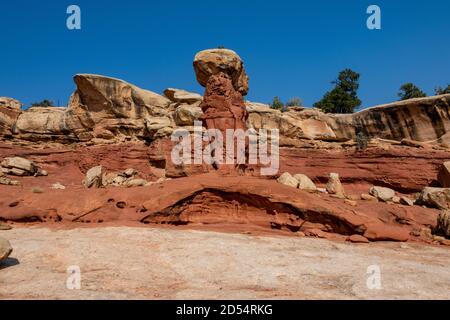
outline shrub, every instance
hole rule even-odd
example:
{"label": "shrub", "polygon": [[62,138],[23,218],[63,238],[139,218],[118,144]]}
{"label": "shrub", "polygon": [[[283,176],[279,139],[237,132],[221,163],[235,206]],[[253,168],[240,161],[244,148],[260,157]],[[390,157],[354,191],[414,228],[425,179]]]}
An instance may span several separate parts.
{"label": "shrub", "polygon": [[31,104],[32,107],[50,107],[54,106],[53,101],[45,99],[40,102],[36,102]]}
{"label": "shrub", "polygon": [[406,83],[401,86],[398,95],[400,98],[400,100],[406,100],[415,98],[426,97],[426,94],[420,89],[415,85],[412,83]]}
{"label": "shrub", "polygon": [[286,103],[286,107],[301,106],[303,105],[301,104],[303,104],[301,99],[297,97],[295,97],[291,99]]}
{"label": "shrub", "polygon": [[350,69],[345,69],[339,73],[338,79],[332,82],[335,86],[331,91],[326,92],[322,99],[314,104],[314,107],[318,108],[327,113],[352,113],[361,105],[361,101],[356,94],[359,87],[359,79],[360,75]]}
{"label": "shrub", "polygon": [[282,111],[284,110],[284,104],[277,95],[273,100],[271,104],[270,105],[271,108],[274,109]]}

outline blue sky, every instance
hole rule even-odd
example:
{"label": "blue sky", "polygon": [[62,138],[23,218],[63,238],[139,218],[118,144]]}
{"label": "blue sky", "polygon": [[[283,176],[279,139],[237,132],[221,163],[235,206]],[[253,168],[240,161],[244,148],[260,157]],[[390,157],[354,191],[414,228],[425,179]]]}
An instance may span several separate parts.
{"label": "blue sky", "polygon": [[[285,100],[295,96],[301,97],[305,105],[310,106],[332,87],[330,83],[342,69],[349,67],[361,74],[360,97],[365,107],[397,100],[398,87],[405,82],[413,82],[431,95],[437,85],[443,86],[450,82],[450,0],[408,1],[404,0],[288,1],[235,0],[219,1],[183,1],[179,0],[159,1],[130,0],[126,1],[16,1],[1,1],[0,37],[2,44],[0,52],[0,96],[14,97],[27,104],[47,98],[64,105],[75,88],[72,78],[75,73],[94,73],[120,78],[146,89],[161,93],[166,87],[174,87],[203,93],[203,89],[197,84],[192,66],[193,57],[197,51],[222,45],[237,51],[244,60],[250,79],[250,90],[247,100],[269,102],[276,95]],[[382,12],[382,30],[371,31],[366,28],[366,8],[371,4],[380,5]],[[71,4],[79,5],[82,13],[82,30],[71,31],[66,28],[66,9]]]}

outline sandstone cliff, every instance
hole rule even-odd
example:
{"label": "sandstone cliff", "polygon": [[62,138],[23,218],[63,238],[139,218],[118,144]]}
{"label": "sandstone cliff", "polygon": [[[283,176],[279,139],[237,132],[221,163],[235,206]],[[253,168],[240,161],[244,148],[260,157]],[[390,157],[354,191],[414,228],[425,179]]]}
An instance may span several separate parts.
{"label": "sandstone cliff", "polygon": [[[164,96],[138,87],[122,80],[97,75],[81,74],[73,77],[77,88],[70,98],[67,108],[47,107],[33,107],[27,110],[21,110],[19,101],[9,98],[0,98],[0,137],[5,140],[15,140],[77,142],[106,143],[132,140],[149,141],[170,135],[176,127],[191,127],[194,121],[201,118],[203,114],[199,106],[202,100],[200,95],[176,89],[166,89]],[[414,99],[377,106],[352,114],[326,114],[315,108],[291,107],[285,112],[271,109],[268,105],[246,101],[246,107],[249,113],[247,125],[252,128],[280,129],[281,145],[296,145],[296,141],[304,140],[335,141],[352,141],[360,131],[367,138],[380,138],[400,141],[406,139],[424,142],[449,143],[450,117],[450,94]],[[236,79],[238,88],[247,86],[242,78],[247,79],[245,75]]]}

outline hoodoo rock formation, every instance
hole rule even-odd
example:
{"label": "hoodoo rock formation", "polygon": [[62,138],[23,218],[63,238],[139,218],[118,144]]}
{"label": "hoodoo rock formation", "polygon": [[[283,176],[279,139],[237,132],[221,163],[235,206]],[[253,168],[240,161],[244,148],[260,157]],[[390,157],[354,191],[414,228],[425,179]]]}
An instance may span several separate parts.
{"label": "hoodoo rock formation", "polygon": [[[79,74],[74,77],[76,88],[66,107],[33,107],[22,111],[20,101],[0,97],[0,222],[14,223],[116,223],[198,225],[224,230],[277,232],[282,231],[292,235],[332,238],[361,243],[384,240],[415,241],[438,244],[448,244],[448,214],[441,211],[450,209],[450,133],[450,94],[391,103],[346,115],[326,114],[315,108],[291,107],[284,112],[272,109],[267,105],[243,100],[249,89],[248,78],[241,58],[231,50],[213,49],[200,52],[194,57],[194,69],[197,80],[205,89],[204,96],[179,89],[169,88],[160,95],[121,80],[97,75]],[[194,123],[202,120],[204,133],[207,129],[218,129],[225,139],[227,129],[278,129],[280,133],[280,170],[276,177],[239,176],[240,168],[215,166],[173,164],[171,160],[172,133],[183,128],[189,134],[194,132]],[[362,149],[357,142],[362,137],[367,140]],[[432,233],[439,230],[439,237]]]}
{"label": "hoodoo rock formation", "polygon": [[[202,120],[206,129],[217,129],[222,133],[224,155],[227,145],[227,129],[240,130],[247,131],[247,125],[248,113],[242,96],[248,92],[248,80],[241,60],[239,56],[231,50],[216,49],[202,51],[195,57],[194,66],[200,84],[205,85],[206,89],[203,100],[200,106],[203,112]],[[236,155],[238,151],[234,150],[234,165],[215,165],[218,167],[224,168],[237,167]]]}

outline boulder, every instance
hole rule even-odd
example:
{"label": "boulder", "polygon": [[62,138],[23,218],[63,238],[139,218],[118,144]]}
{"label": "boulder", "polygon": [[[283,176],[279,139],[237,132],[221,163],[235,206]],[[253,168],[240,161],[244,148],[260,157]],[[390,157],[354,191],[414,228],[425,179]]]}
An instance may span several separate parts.
{"label": "boulder", "polygon": [[88,188],[99,188],[103,186],[103,167],[101,166],[97,166],[88,170],[83,181],[84,186]]}
{"label": "boulder", "polygon": [[417,200],[419,204],[434,208],[442,209],[446,209],[450,208],[450,188],[443,188],[425,187],[420,194]]}
{"label": "boulder", "polygon": [[447,188],[450,187],[450,161],[447,161],[443,163],[439,168],[437,179],[441,187]]}
{"label": "boulder", "polygon": [[189,92],[184,90],[171,88],[169,88],[164,91],[165,98],[166,97],[169,99],[174,102],[188,104],[193,104],[201,102],[203,98],[200,94],[194,93]]}
{"label": "boulder", "polygon": [[375,186],[371,188],[369,192],[370,194],[371,195],[375,197],[379,200],[385,202],[392,201],[395,196],[395,191],[389,188]]}
{"label": "boulder", "polygon": [[11,135],[13,131],[13,128],[19,116],[22,112],[21,107],[21,103],[17,100],[11,98],[5,97],[0,97],[0,134],[5,135]]}
{"label": "boulder", "polygon": [[282,174],[277,180],[279,183],[292,187],[297,188],[299,184],[298,180],[291,175],[290,173],[286,172]]}
{"label": "boulder", "polygon": [[212,75],[216,75],[222,72],[230,76],[235,90],[245,96],[248,92],[248,77],[245,71],[243,62],[236,52],[226,49],[209,49],[197,53],[194,59],[194,68],[198,82],[205,87],[209,79]]}
{"label": "boulder", "polygon": [[10,254],[11,254],[13,250],[9,241],[5,239],[0,237],[0,263],[8,258]]}
{"label": "boulder", "polygon": [[38,166],[34,162],[21,157],[6,157],[0,164],[4,173],[19,176],[26,176],[37,175],[39,170]]}
{"label": "boulder", "polygon": [[202,109],[197,105],[193,105],[183,104],[176,108],[176,109],[173,115],[173,116],[175,123],[179,126],[192,126],[194,125],[194,121],[199,120],[203,114]]}
{"label": "boulder", "polygon": [[436,233],[441,234],[448,238],[450,238],[450,212],[446,210],[440,213],[437,220]]}
{"label": "boulder", "polygon": [[345,192],[339,178],[339,174],[335,173],[330,173],[328,182],[326,185],[327,192],[340,198],[345,198]]}
{"label": "boulder", "polygon": [[355,234],[353,235],[349,236],[347,240],[353,243],[369,243],[369,240],[363,236],[362,235]]}
{"label": "boulder", "polygon": [[378,199],[375,197],[371,195],[367,194],[361,194],[361,199],[364,200],[369,201],[373,201],[378,202]]}
{"label": "boulder", "polygon": [[298,188],[303,190],[310,191],[315,191],[317,190],[316,186],[309,177],[303,174],[297,174],[293,176],[298,182]]}

